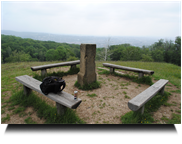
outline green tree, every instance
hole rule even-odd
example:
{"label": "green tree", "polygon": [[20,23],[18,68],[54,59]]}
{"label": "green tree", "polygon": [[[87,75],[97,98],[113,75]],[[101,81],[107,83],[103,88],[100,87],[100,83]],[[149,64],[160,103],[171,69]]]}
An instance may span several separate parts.
{"label": "green tree", "polygon": [[149,55],[142,54],[142,60],[140,61],[147,62],[153,62],[153,60],[151,56]]}
{"label": "green tree", "polygon": [[56,60],[66,60],[66,49],[62,46],[60,46],[56,48],[55,53]]}
{"label": "green tree", "polygon": [[48,61],[52,61],[56,60],[55,54],[55,50],[53,49],[49,49],[46,53],[46,60]]}
{"label": "green tree", "polygon": [[17,52],[16,50],[12,52],[10,56],[11,57],[6,58],[5,61],[6,62],[22,62],[31,61],[31,56],[30,55],[25,53],[26,52],[20,51],[22,52]]}
{"label": "green tree", "polygon": [[157,50],[152,51],[152,58],[153,58],[155,62],[163,62],[164,58],[163,55],[163,51],[159,49],[155,49]]}

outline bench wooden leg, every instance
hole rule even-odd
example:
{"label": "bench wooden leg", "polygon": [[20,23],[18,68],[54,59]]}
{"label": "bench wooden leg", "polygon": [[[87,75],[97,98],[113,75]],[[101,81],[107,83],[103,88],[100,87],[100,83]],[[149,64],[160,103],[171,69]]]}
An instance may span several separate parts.
{"label": "bench wooden leg", "polygon": [[71,69],[77,68],[76,67],[76,65],[71,65]]}
{"label": "bench wooden leg", "polygon": [[162,96],[164,93],[165,86],[159,91],[161,94]]}
{"label": "bench wooden leg", "polygon": [[139,79],[143,77],[145,75],[143,73],[139,73],[138,77]]}
{"label": "bench wooden leg", "polygon": [[58,114],[63,115],[65,113],[66,107],[56,102],[57,112]]}
{"label": "bench wooden leg", "polygon": [[140,109],[135,112],[140,113],[143,115],[145,106],[146,105],[143,105]]}
{"label": "bench wooden leg", "polygon": [[47,70],[46,69],[42,69],[41,72],[41,76],[43,76],[43,77],[47,75]]}
{"label": "bench wooden leg", "polygon": [[23,85],[24,93],[27,97],[32,91],[33,90]]}
{"label": "bench wooden leg", "polygon": [[115,69],[111,67],[110,68],[110,73],[114,73],[114,71]]}

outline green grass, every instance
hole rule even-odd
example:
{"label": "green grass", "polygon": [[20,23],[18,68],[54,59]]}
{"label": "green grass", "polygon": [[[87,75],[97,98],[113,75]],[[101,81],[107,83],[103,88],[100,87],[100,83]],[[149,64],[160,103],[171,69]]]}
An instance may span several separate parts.
{"label": "green grass", "polygon": [[172,113],[172,117],[173,118],[169,119],[165,117],[162,117],[161,120],[164,120],[166,124],[181,124],[181,115],[179,114]]}
{"label": "green grass", "polygon": [[173,90],[169,92],[176,93],[177,93],[181,94],[181,90],[177,89],[179,90]]}
{"label": "green grass", "polygon": [[130,98],[130,97],[126,95],[125,94],[125,98],[131,99]]}
{"label": "green grass", "polygon": [[24,120],[26,124],[38,124],[34,121],[33,121],[31,117],[29,117]]}
{"label": "green grass", "polygon": [[[143,69],[149,70],[153,70],[154,72],[155,73],[151,76],[157,80],[162,79],[166,79],[170,81],[171,83],[179,88],[181,87],[181,67],[177,66],[173,64],[166,63],[152,62],[147,62],[131,61],[107,61],[107,63],[109,63],[124,66]],[[103,67],[102,63],[105,63],[103,62],[98,62],[97,61],[96,66]],[[109,74],[109,71],[108,72]]]}
{"label": "green grass", "polygon": [[[152,76],[145,76],[139,79],[138,80],[138,76],[131,75],[125,74],[124,75],[116,73],[116,72],[110,74],[116,76],[120,77],[124,77],[124,78],[132,80],[132,81],[141,84],[139,83],[151,85],[153,84],[151,77]],[[109,75],[110,73],[108,70],[100,69],[100,73],[99,71],[98,74],[102,74]],[[128,83],[126,84],[121,84],[121,86],[125,86],[124,85],[126,86],[130,84]]]}
{"label": "green grass", "polygon": [[14,94],[10,97],[10,101],[15,101],[21,106],[14,110],[14,113],[20,113],[24,111],[26,107],[33,106],[35,112],[36,111],[39,118],[43,118],[47,120],[46,121],[45,123],[52,124],[58,123],[67,124],[82,123],[86,123],[80,119],[79,118],[76,114],[75,111],[71,110],[72,109],[67,109],[64,115],[60,116],[61,115],[57,114],[57,109],[56,107],[52,107],[49,105],[44,101],[33,93],[31,93],[28,97],[23,94],[23,91],[20,91]]}
{"label": "green grass", "polygon": [[9,121],[10,119],[10,115],[8,114],[7,113],[6,117],[1,118],[1,122],[5,122],[6,120]]}
{"label": "green grass", "polygon": [[87,96],[92,97],[96,97],[97,96],[94,92],[93,94],[87,94]]}
{"label": "green grass", "polygon": [[[51,76],[56,76],[61,77],[69,75],[77,74],[80,70],[80,68],[76,67],[74,68],[71,69],[71,68],[66,72],[61,71],[57,72],[47,73],[46,77]],[[35,73],[33,77],[36,79],[40,80],[41,82],[45,77],[46,76],[41,76],[41,75]]]}
{"label": "green grass", "polygon": [[74,85],[75,86],[80,89],[85,90],[89,90],[96,89],[101,87],[101,82],[97,81],[93,82],[90,84],[86,84],[82,86],[77,82],[79,81],[76,81]]}
{"label": "green grass", "polygon": [[141,116],[141,112],[135,112],[131,111],[122,116],[121,115],[121,120],[123,124],[151,124],[155,121],[154,120],[152,116],[152,112],[153,112],[157,111],[159,107],[165,103],[168,99],[168,98],[171,94],[168,92],[164,92],[164,95],[157,94],[157,95],[152,98],[152,99],[145,104],[144,114],[142,115]]}
{"label": "green grass", "polygon": [[[43,65],[47,64],[60,63],[60,61],[53,61],[51,62],[21,62],[1,64],[1,95],[2,93],[1,102],[1,106],[2,104],[3,103],[8,103],[11,102],[11,106],[13,107],[15,105],[21,105],[19,104],[21,100],[22,99],[17,99],[17,101],[13,101],[5,100],[4,97],[8,96],[5,92],[9,91],[13,94],[17,93],[16,89],[22,89],[22,84],[18,83],[15,79],[16,76],[24,75],[28,75],[32,76],[39,75],[37,74],[41,72],[40,71],[36,72],[32,71],[29,67]],[[153,75],[148,78],[146,78],[142,81],[148,81],[149,85],[151,85],[151,79],[154,79],[153,78],[157,80],[161,79],[165,79],[169,80],[169,82],[176,86],[179,90],[181,86],[181,68],[178,66],[171,64],[166,63],[148,62],[136,62],[126,61],[128,62],[120,61],[107,61],[107,63],[111,63],[113,64],[131,67],[145,69],[154,71],[154,75]],[[44,116],[46,117],[50,117],[50,119],[46,121],[48,122],[46,123],[54,123],[54,121],[59,122],[61,122],[55,118],[56,119],[55,121],[53,116]],[[123,78],[130,79],[133,81],[137,80],[139,78],[136,76],[127,76]],[[100,61],[96,61],[96,67],[103,67],[102,63],[104,62]],[[109,71],[108,71],[104,73],[107,75],[111,75]],[[59,72],[58,76],[62,76],[63,72]],[[173,93],[182,93],[180,92],[182,91],[178,90]],[[23,111],[18,114],[23,116]],[[139,123],[145,123],[145,119]],[[49,75],[55,74],[57,74],[53,72]],[[66,118],[64,121],[60,121],[66,123]],[[5,107],[8,105],[6,104],[5,104],[6,105],[1,107]],[[40,111],[40,116],[43,115]],[[98,71],[102,72],[104,71],[100,70]],[[118,76],[119,80],[120,76]],[[146,77],[147,75],[143,76]]]}

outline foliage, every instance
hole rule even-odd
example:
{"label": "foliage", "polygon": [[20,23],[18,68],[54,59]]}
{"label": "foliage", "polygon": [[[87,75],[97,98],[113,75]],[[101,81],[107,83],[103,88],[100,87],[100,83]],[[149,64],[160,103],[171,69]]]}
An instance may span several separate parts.
{"label": "foliage", "polygon": [[[28,38],[23,39],[23,38],[13,36],[5,35],[1,35],[1,54],[2,58],[1,59],[2,63],[8,62],[12,62],[31,61],[46,61],[65,60],[71,56],[72,57],[76,57],[80,58],[80,46],[75,44],[59,43],[51,41],[43,41],[35,40]],[[18,56],[16,55],[20,55],[20,59]]]}
{"label": "foliage", "polygon": [[[51,41],[43,41],[35,40],[28,38],[24,39],[19,37],[5,35],[1,35],[1,59],[2,63],[5,62],[9,62],[32,61],[44,61],[67,60],[71,60],[76,58],[80,59],[80,46],[75,44],[59,43]],[[181,36],[177,36],[174,42],[170,40],[169,41],[161,39],[153,44],[149,46],[144,46],[141,48],[133,46],[129,44],[112,45],[111,47],[108,43],[107,48],[96,48],[96,60],[103,60],[120,61],[118,60],[127,61],[136,61],[153,62],[151,61],[158,62],[165,62],[175,64],[181,67]],[[16,56],[21,53],[21,59]]]}
{"label": "foliage", "polygon": [[168,98],[171,94],[167,92],[164,92],[164,95],[158,94],[155,96],[149,101],[145,104],[144,113],[142,116],[140,111],[136,112],[131,111],[122,116],[121,115],[121,120],[123,124],[150,124],[154,122],[154,120],[152,116],[152,112],[154,112],[158,110],[160,106],[164,104],[168,99]]}
{"label": "foliage", "polygon": [[142,54],[142,58],[141,61],[146,62],[153,62],[154,60],[153,61],[152,56],[148,55]]}
{"label": "foliage", "polygon": [[25,62],[33,60],[32,59],[30,55],[25,53],[26,52],[20,51],[22,52],[17,52],[16,50],[12,52],[9,57],[4,60],[7,62]]}
{"label": "foliage", "polygon": [[101,86],[99,81],[92,82],[91,84],[86,84],[82,86],[77,82],[79,81],[76,81],[74,85],[80,89],[85,90],[90,90],[100,88]]}
{"label": "foliage", "polygon": [[[181,66],[181,37],[177,36],[174,44],[171,40],[169,41],[166,40],[165,43],[163,39],[161,39],[153,44],[149,46],[144,46],[141,48],[133,46],[132,46],[129,44],[123,44],[110,46],[111,53],[110,58],[111,61],[116,61],[120,60],[125,61],[138,61],[140,60],[146,62],[153,62],[151,61],[158,62],[165,62],[175,64],[179,66]],[[96,56],[97,60],[102,60],[97,57]],[[101,51],[97,50],[98,53],[101,53],[99,52]]]}
{"label": "foliage", "polygon": [[79,59],[73,56],[70,56],[67,60],[68,61],[72,61],[77,60]]}

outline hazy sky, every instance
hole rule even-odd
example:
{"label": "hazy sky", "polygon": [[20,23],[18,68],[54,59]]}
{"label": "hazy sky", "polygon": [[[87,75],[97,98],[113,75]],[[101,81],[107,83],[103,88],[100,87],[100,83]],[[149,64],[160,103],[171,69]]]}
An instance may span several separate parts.
{"label": "hazy sky", "polygon": [[130,2],[126,1],[104,2],[98,2],[94,1],[91,3],[84,3],[83,1],[79,3],[75,2],[41,1],[28,1],[30,2],[22,1],[10,1],[12,2],[5,1],[1,1],[1,30],[8,30],[32,32],[41,32],[59,34],[91,35],[98,36],[163,36],[172,37],[181,36],[181,1],[150,1],[152,2],[142,1],[138,2],[134,1]]}

